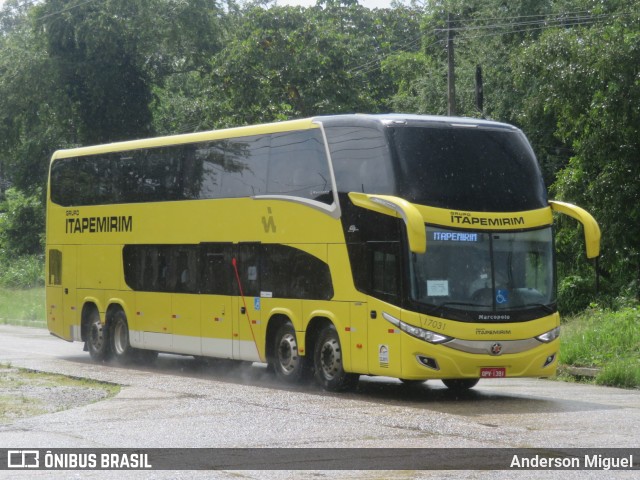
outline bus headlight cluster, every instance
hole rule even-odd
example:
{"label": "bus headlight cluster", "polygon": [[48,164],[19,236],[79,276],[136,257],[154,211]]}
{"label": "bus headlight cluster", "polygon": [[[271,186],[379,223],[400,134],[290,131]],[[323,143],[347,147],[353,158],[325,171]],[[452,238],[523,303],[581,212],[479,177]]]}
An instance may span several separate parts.
{"label": "bus headlight cluster", "polygon": [[418,339],[434,344],[441,344],[453,340],[453,338],[439,333],[417,327],[406,323],[383,311],[383,317],[392,324],[397,327],[402,331]]}
{"label": "bus headlight cluster", "polygon": [[545,333],[535,337],[538,341],[545,343],[549,343],[554,340],[560,336],[560,327],[557,327]]}

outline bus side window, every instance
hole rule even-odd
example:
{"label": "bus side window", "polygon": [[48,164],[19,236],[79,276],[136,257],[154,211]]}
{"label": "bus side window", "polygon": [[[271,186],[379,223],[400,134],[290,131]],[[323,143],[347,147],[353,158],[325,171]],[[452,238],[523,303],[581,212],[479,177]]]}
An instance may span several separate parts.
{"label": "bus side window", "polygon": [[184,293],[195,293],[197,290],[197,276],[196,278],[197,267],[196,263],[197,259],[197,253],[195,247],[189,246],[184,246],[177,248],[174,247],[174,257],[176,264],[173,272],[175,276],[173,280],[174,287],[172,291]]}
{"label": "bus side window", "polygon": [[62,251],[55,249],[51,249],[49,252],[49,285],[61,285],[62,261]]}
{"label": "bus side window", "polygon": [[133,203],[142,201],[141,194],[144,174],[142,158],[143,158],[143,153],[139,151],[134,151],[130,152],[123,152],[112,162],[116,168],[117,175],[113,175],[112,180],[116,181],[113,197],[119,203]]}
{"label": "bus side window", "polygon": [[399,258],[399,246],[397,242],[368,242],[367,246],[370,253],[371,269],[371,286],[372,294],[388,300],[397,300],[399,293],[399,284],[400,276],[399,269],[400,265]]}
{"label": "bus side window", "polygon": [[356,127],[325,127],[329,144],[338,191],[342,193],[351,192],[360,192],[384,194],[394,194],[393,175],[387,143],[383,133],[372,128]]}
{"label": "bus side window", "polygon": [[261,280],[260,285],[261,291],[270,292],[274,297],[281,298],[327,300],[333,298],[333,289],[329,267],[325,262],[306,252],[291,246],[274,244],[276,245],[262,245],[260,266]]}
{"label": "bus side window", "polygon": [[206,244],[202,246],[201,256],[202,272],[201,270],[200,292],[205,294],[222,295],[235,295],[237,282],[232,267],[231,252],[232,246],[219,244]]}
{"label": "bus side window", "polygon": [[126,245],[123,250],[123,259],[126,284],[133,290],[155,292],[172,292],[195,293],[197,288],[197,246],[171,245]]}
{"label": "bus side window", "polygon": [[291,132],[272,135],[269,162],[267,191],[271,194],[280,194],[311,199],[331,204],[333,199],[328,162],[321,135],[317,129],[307,131]]}
{"label": "bus side window", "polygon": [[259,264],[260,244],[251,244],[239,245],[237,253],[237,267],[244,296],[248,297],[255,296],[260,296],[260,278],[261,272],[259,268]]}
{"label": "bus side window", "polygon": [[218,194],[220,198],[237,198],[262,194],[266,193],[266,187],[270,136],[251,136],[223,141],[224,155]]}

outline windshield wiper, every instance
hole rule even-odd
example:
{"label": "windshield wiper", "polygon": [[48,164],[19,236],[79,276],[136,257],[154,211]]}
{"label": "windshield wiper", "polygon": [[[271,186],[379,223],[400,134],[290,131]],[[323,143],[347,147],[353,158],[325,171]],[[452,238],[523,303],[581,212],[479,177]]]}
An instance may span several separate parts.
{"label": "windshield wiper", "polygon": [[[479,304],[475,303],[463,302],[445,302],[439,305],[433,305],[434,310],[439,313],[443,311],[444,308],[451,307],[472,307],[488,309],[493,309],[492,305]],[[505,310],[516,310],[521,308],[525,308],[534,307],[539,308],[550,314],[556,312],[556,309],[548,305],[540,303],[528,303],[514,306]]]}
{"label": "windshield wiper", "polygon": [[514,308],[520,308],[535,307],[540,308],[546,312],[551,314],[556,312],[556,309],[548,305],[540,303],[528,303],[526,304],[518,305]]}
{"label": "windshield wiper", "polygon": [[439,310],[446,307],[453,306],[473,307],[492,308],[492,306],[490,305],[472,303],[464,302],[445,302],[436,306]]}

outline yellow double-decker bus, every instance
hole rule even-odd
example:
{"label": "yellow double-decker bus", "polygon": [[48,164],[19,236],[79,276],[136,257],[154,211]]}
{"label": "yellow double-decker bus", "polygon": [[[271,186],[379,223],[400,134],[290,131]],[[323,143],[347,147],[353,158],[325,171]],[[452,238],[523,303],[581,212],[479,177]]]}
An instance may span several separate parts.
{"label": "yellow double-decker bus", "polygon": [[360,375],[384,375],[410,382],[441,378],[449,388],[471,388],[482,378],[549,376],[556,372],[560,322],[557,311],[552,211],[571,215],[583,224],[588,258],[598,256],[600,233],[596,221],[582,209],[566,203],[549,201],[537,161],[523,133],[513,126],[484,120],[414,115],[339,115],[57,151],[51,161],[47,208],[47,320],[50,333],[68,341],[81,341],[95,360],[150,361],[160,352],[268,363],[280,378],[292,383],[313,375],[326,390],[342,390],[354,385]]}

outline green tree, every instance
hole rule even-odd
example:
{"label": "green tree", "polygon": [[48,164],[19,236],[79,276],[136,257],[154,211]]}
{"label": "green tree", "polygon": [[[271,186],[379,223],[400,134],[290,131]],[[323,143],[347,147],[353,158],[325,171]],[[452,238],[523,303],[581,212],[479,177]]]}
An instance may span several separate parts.
{"label": "green tree", "polygon": [[6,191],[6,199],[3,206],[4,212],[0,214],[0,250],[4,256],[14,257],[42,253],[43,247],[45,218],[41,191],[33,195],[26,195],[17,189],[11,188]]}
{"label": "green tree", "polygon": [[178,0],[107,0],[100,2],[48,0],[37,9],[36,24],[44,40],[56,79],[76,119],[77,143],[90,144],[148,136],[152,133],[152,94],[154,86],[162,84],[166,76],[176,71],[190,71],[203,68],[210,54],[219,48],[217,23],[220,11],[217,2],[201,0],[186,2]]}
{"label": "green tree", "polygon": [[[421,26],[422,34],[420,51],[389,56],[385,64],[386,71],[394,78],[398,90],[393,99],[395,109],[431,114],[448,114],[448,31],[450,27],[453,35],[456,97],[456,113],[462,116],[479,117],[483,116],[513,122],[515,113],[519,112],[520,98],[514,95],[511,62],[512,56],[516,57],[522,45],[536,39],[553,8],[553,1],[516,0],[508,2],[501,0],[427,0],[424,4]],[[484,84],[484,111],[478,111],[476,104],[475,80],[477,66],[482,67]]]}
{"label": "green tree", "polygon": [[374,112],[388,110],[388,99],[392,93],[393,85],[390,78],[380,71],[380,59],[400,42],[415,47],[406,38],[418,38],[418,21],[406,10],[400,17],[394,16],[387,10],[369,10],[353,2],[322,2],[311,8],[248,6],[231,10],[225,18],[226,31],[225,48],[212,58],[209,73],[193,72],[175,75],[156,93],[159,98],[156,123],[161,131],[186,131],[204,128],[231,126],[323,114],[347,112]]}
{"label": "green tree", "polygon": [[142,8],[144,2],[88,2],[57,0],[49,0],[37,9],[36,24],[43,37],[54,75],[77,121],[77,143],[92,144],[149,135],[151,115],[149,105],[151,100],[149,74],[144,71],[140,60],[138,23],[133,19],[144,15]]}
{"label": "green tree", "polygon": [[32,7],[26,8],[23,1],[11,0],[5,3],[0,14],[0,25],[2,29],[0,37],[0,190],[9,184],[28,192],[45,185],[49,157],[54,149],[65,144],[63,139],[68,132],[70,124],[68,113],[57,101],[60,96],[59,89],[53,77],[46,52],[41,46],[32,28],[31,19]]}

